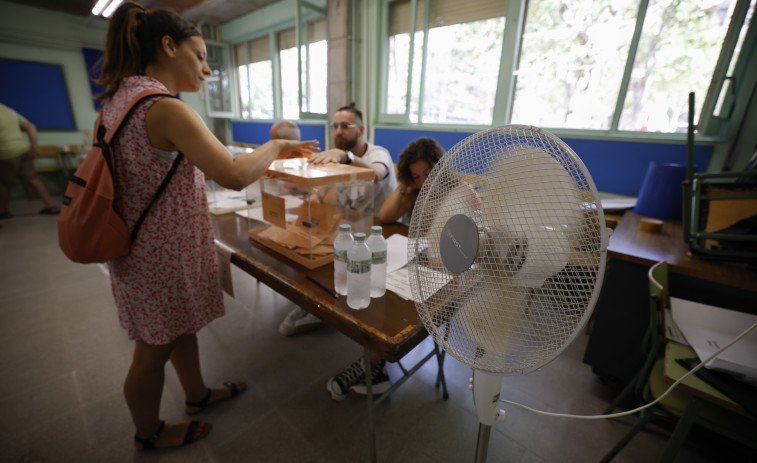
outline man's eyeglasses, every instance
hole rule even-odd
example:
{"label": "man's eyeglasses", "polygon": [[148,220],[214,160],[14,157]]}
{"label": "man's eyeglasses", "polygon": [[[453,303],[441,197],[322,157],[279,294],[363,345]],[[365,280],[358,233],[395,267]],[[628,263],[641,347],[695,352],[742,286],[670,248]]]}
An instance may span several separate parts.
{"label": "man's eyeglasses", "polygon": [[343,131],[357,127],[357,124],[351,123],[343,123],[339,124],[335,123],[333,123],[328,127],[333,131],[337,131],[335,130],[340,129]]}

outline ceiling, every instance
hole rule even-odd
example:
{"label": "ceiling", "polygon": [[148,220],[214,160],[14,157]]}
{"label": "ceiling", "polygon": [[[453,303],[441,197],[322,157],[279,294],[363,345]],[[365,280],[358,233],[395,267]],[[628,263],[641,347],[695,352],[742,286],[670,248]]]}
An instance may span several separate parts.
{"label": "ceiling", "polygon": [[[148,8],[168,8],[176,11],[186,18],[198,24],[203,23],[221,25],[231,20],[269,5],[280,0],[144,0],[139,3]],[[17,3],[75,15],[83,17],[90,17],[92,8],[97,0],[6,0],[13,3]]]}

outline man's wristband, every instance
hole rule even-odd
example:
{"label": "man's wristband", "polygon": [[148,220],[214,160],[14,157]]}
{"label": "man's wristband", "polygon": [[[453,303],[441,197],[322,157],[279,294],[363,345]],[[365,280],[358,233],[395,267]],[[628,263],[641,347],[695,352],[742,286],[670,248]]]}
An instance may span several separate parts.
{"label": "man's wristband", "polygon": [[350,151],[345,151],[346,158],[344,164],[350,164],[352,163],[354,158],[354,154]]}

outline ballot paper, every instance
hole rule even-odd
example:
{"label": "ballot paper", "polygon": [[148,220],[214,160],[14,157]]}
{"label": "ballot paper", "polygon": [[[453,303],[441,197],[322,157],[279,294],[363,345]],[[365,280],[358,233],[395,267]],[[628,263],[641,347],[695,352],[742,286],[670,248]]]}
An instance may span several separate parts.
{"label": "ballot paper", "polygon": [[387,245],[387,274],[391,273],[400,268],[404,267],[407,263],[407,237],[399,234],[395,234],[386,239]]}
{"label": "ballot paper", "polygon": [[[403,298],[409,300],[416,301],[412,293],[409,278],[409,268],[406,266],[387,274],[386,288]],[[416,269],[421,274],[421,279],[430,285],[424,292],[426,295],[422,302],[426,302],[427,298],[434,294],[453,278],[448,274],[425,267],[417,266]]]}
{"label": "ballot paper", "polygon": [[[704,360],[717,350],[728,343],[746,329],[757,322],[757,315],[729,310],[676,298],[671,298],[671,307],[673,318],[688,342],[697,354],[700,360]],[[728,373],[749,384],[757,386],[757,327],[725,351],[704,365],[707,368],[722,371]]]}

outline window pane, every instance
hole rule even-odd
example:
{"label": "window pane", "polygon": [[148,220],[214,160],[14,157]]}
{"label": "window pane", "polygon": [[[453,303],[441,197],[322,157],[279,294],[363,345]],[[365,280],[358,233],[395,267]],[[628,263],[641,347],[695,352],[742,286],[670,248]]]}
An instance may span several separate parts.
{"label": "window pane", "polygon": [[322,40],[303,47],[302,55],[303,61],[303,95],[302,108],[304,112],[326,114],[327,110],[327,42],[326,40]]}
{"label": "window pane", "polygon": [[389,38],[389,45],[386,104],[385,112],[388,114],[404,114],[406,110],[407,104],[406,100],[410,34],[398,34]]}
{"label": "window pane", "polygon": [[[492,119],[505,23],[504,16],[485,20],[429,29],[422,123],[453,123],[490,124]],[[416,61],[420,61],[420,52],[416,56]]]}
{"label": "window pane", "polygon": [[629,0],[580,0],[567,3],[553,0],[529,0],[522,42],[511,121],[515,123],[558,128],[610,129],[635,24],[638,2]]}
{"label": "window pane", "polygon": [[268,61],[261,61],[250,64],[248,67],[250,78],[250,117],[264,119],[273,119],[274,115],[273,90],[272,83],[273,76],[272,71],[272,63],[269,59]]}
{"label": "window pane", "polygon": [[697,121],[706,94],[730,19],[731,3],[727,0],[702,0],[695,2],[683,2],[671,0],[650,0],[649,6],[620,122],[620,130],[667,132],[685,132],[688,124],[688,94],[693,91],[699,96],[695,112]]}
{"label": "window pane", "polygon": [[251,117],[250,110],[250,93],[247,65],[237,66],[237,74],[239,81],[239,87],[241,118],[247,118]]}
{"label": "window pane", "polygon": [[298,91],[298,85],[297,46],[280,50],[281,72],[282,112],[284,119],[299,119]]}
{"label": "window pane", "polygon": [[[744,22],[741,28],[729,67],[726,76],[733,76],[737,62],[740,56],[746,34],[749,29],[755,8],[756,0],[751,0]],[[725,104],[729,93],[732,89],[735,82],[726,80],[722,86],[715,108],[715,114],[722,117],[728,117],[731,106]],[[734,6],[732,1],[731,7]]]}

